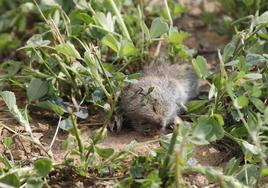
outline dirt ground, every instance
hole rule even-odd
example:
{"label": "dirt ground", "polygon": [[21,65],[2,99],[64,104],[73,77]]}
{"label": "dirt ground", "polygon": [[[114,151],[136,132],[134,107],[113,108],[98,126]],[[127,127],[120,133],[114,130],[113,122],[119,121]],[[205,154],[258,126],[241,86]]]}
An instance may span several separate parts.
{"label": "dirt ground", "polygon": [[[215,22],[206,26],[200,18],[205,11],[214,12],[216,16],[220,18],[222,14],[221,10],[214,0],[180,0],[180,3],[184,4],[188,9],[187,14],[175,20],[174,24],[183,30],[191,34],[191,37],[186,41],[185,45],[196,50],[200,54],[206,57],[209,62],[211,69],[217,67],[218,60],[217,57],[217,49],[221,49],[229,40],[228,36],[218,34],[215,30],[217,23],[217,18]],[[145,153],[159,146],[158,140],[159,136],[146,137],[134,131],[126,129],[123,129],[121,132],[117,133],[108,132],[108,135],[102,144],[102,146],[114,148],[116,150],[121,150],[134,140],[138,143],[139,147],[137,147],[136,152]],[[36,157],[40,155],[40,150],[28,141],[18,136],[0,125],[0,141],[4,137],[8,135],[12,136],[16,143],[14,148],[10,151],[0,144],[0,152],[7,154],[11,152],[15,160],[22,160],[26,164]],[[45,146],[49,146],[55,133],[58,122],[56,118],[47,117],[43,114],[34,114],[32,116],[31,125],[35,134],[37,135]],[[194,157],[199,164],[213,166],[221,164],[225,155],[212,145],[196,147]],[[0,122],[8,126],[17,132],[23,132],[23,128],[17,123],[9,112],[3,101],[0,98]],[[56,140],[52,148],[53,155],[55,162],[61,162],[67,154],[65,150],[62,147],[63,143],[67,136],[67,133],[62,130],[59,130]],[[79,125],[82,133],[82,137],[85,142],[88,140],[90,134],[95,128],[100,127],[100,121],[97,116],[90,116],[87,121],[83,122]],[[189,174],[184,178],[191,183],[191,187],[204,187],[209,185],[208,179],[199,174]],[[97,187],[108,187],[113,183],[107,180],[103,185],[94,185]],[[20,96],[16,96],[18,101],[24,101],[23,94]],[[88,184],[90,188],[95,186]],[[64,184],[58,184],[58,186],[62,186]]]}

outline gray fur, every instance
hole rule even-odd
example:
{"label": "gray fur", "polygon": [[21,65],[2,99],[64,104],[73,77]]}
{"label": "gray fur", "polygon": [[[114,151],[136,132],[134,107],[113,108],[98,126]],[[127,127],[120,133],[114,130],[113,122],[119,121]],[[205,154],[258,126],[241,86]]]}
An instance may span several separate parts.
{"label": "gray fur", "polygon": [[[188,100],[197,96],[198,94],[198,84],[197,77],[191,65],[185,64],[175,64],[171,65],[163,61],[163,59],[156,62],[152,65],[144,69],[144,73],[137,83],[129,84],[123,91],[121,97],[120,106],[124,117],[130,121],[135,129],[141,132],[153,129],[165,129],[168,124],[172,123],[174,119],[180,112],[185,104]],[[144,99],[150,87],[154,87],[153,91],[147,95],[149,99],[145,104]]]}

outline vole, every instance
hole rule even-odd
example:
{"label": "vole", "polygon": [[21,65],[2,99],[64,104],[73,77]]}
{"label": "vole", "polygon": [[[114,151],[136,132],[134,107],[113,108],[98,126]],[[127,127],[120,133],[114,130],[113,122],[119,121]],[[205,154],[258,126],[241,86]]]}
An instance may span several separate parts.
{"label": "vole", "polygon": [[159,129],[163,131],[167,128],[167,126],[173,123],[175,117],[183,111],[185,103],[198,95],[198,77],[190,64],[169,64],[166,59],[162,57],[156,60],[154,64],[144,69],[143,74],[144,75],[139,78],[137,83],[132,83],[126,86],[121,95],[120,106],[124,118],[129,122],[130,122],[134,129],[140,132],[145,133],[152,130]]}

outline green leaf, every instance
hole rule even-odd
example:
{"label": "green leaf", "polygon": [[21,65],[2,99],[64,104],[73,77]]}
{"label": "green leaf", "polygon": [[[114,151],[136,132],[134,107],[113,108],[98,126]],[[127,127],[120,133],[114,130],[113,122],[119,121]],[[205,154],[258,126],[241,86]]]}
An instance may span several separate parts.
{"label": "green leaf", "polygon": [[246,57],[246,63],[252,65],[256,65],[260,63],[268,61],[262,56],[262,55],[250,53],[251,54],[247,54]]}
{"label": "green leaf", "polygon": [[105,159],[111,156],[114,152],[115,151],[111,148],[103,148],[95,147],[97,154],[103,158],[105,158]]}
{"label": "green leaf", "polygon": [[237,96],[236,103],[237,107],[239,108],[243,108],[248,106],[249,102],[248,98],[244,96],[239,96],[238,98]]}
{"label": "green leaf", "polygon": [[106,16],[105,14],[101,12],[97,12],[95,15],[95,17],[98,23],[106,30],[112,32],[114,32],[114,25],[115,19],[109,11]]}
{"label": "green leaf", "polygon": [[221,127],[222,126],[224,125],[224,121],[222,116],[219,114],[213,114],[211,117],[215,119],[215,121],[216,119],[218,123]]}
{"label": "green leaf", "polygon": [[268,107],[266,107],[264,113],[264,121],[268,126]]}
{"label": "green leaf", "polygon": [[252,6],[254,4],[254,0],[243,0],[244,4],[248,7]]}
{"label": "green leaf", "polygon": [[69,42],[61,44],[60,44],[55,47],[55,48],[57,52],[62,54],[69,58],[77,59],[81,59],[81,57],[79,53],[75,48],[73,44]]}
{"label": "green leaf", "polygon": [[22,63],[18,61],[8,60],[4,62],[0,65],[0,69],[7,73],[7,76],[15,76],[17,72],[21,69],[22,65]]}
{"label": "green leaf", "polygon": [[161,36],[163,34],[167,32],[168,32],[169,28],[167,23],[163,21],[159,18],[155,18],[152,22],[150,30],[150,34],[151,38],[157,38]]}
{"label": "green leaf", "polygon": [[192,142],[198,145],[207,144],[210,142],[215,141],[219,139],[223,138],[224,134],[224,130],[222,125],[224,124],[223,118],[218,114],[210,117],[204,116],[199,117],[196,125],[193,132],[193,137]]}
{"label": "green leaf", "polygon": [[187,109],[187,113],[199,112],[201,108],[204,108],[206,103],[209,101],[206,100],[193,100],[189,101],[186,105]]}
{"label": "green leaf", "polygon": [[39,142],[40,141],[33,136],[31,128],[28,121],[22,114],[18,108],[16,104],[16,98],[13,92],[7,91],[2,91],[4,92],[0,92],[0,97],[1,95],[4,101],[8,107],[9,110],[14,116],[18,121],[25,129],[38,144]]}
{"label": "green leaf", "polygon": [[70,16],[70,17],[75,19],[80,20],[87,24],[90,24],[94,22],[94,20],[91,16],[86,13],[82,12],[72,12]]}
{"label": "green leaf", "polygon": [[263,177],[268,176],[268,168],[266,167],[262,169],[260,176]]}
{"label": "green leaf", "polygon": [[120,57],[134,55],[137,51],[137,50],[132,42],[131,42],[124,40],[122,41],[121,41],[120,56]]}
{"label": "green leaf", "polygon": [[64,109],[60,106],[56,104],[52,103],[53,102],[46,100],[48,101],[44,101],[37,103],[39,104],[34,105],[36,106],[43,109],[49,110],[54,112],[58,115],[60,115],[60,116],[64,114]]}
{"label": "green leaf", "polygon": [[83,119],[87,119],[89,115],[87,110],[83,108],[81,108],[81,110],[80,108],[78,112],[74,112],[74,115],[78,117],[79,118]]}
{"label": "green leaf", "polygon": [[7,136],[3,138],[3,143],[7,148],[11,148],[9,147],[11,146],[13,142],[12,137]]}
{"label": "green leaf", "polygon": [[252,93],[250,93],[252,97],[254,97],[259,98],[262,94],[262,90],[260,88],[256,87],[252,87],[251,92]]}
{"label": "green leaf", "polygon": [[10,186],[12,186],[16,188],[19,188],[20,184],[20,181],[18,176],[14,173],[13,174],[9,174],[0,179],[0,182],[6,184]]}
{"label": "green leaf", "polygon": [[182,31],[178,32],[176,29],[172,29],[169,33],[169,42],[176,44],[182,44],[182,42],[190,35],[187,33]]}
{"label": "green leaf", "polygon": [[38,174],[39,175],[43,177],[46,177],[52,169],[52,164],[51,160],[47,159],[39,159],[35,161],[34,164],[34,168]]}
{"label": "green leaf", "polygon": [[25,187],[28,188],[42,188],[44,184],[44,181],[39,177],[31,177],[27,180],[26,185]]}
{"label": "green leaf", "polygon": [[51,43],[50,42],[49,40],[43,40],[43,38],[41,34],[36,34],[34,35],[29,39],[28,40],[26,43],[27,45],[27,47],[36,48],[43,46],[47,46]]}
{"label": "green leaf", "polygon": [[227,63],[232,56],[233,58],[233,54],[235,50],[235,46],[231,43],[228,44],[224,47],[223,56],[224,63]]}
{"label": "green leaf", "polygon": [[16,106],[16,98],[13,92],[8,91],[4,91],[0,93],[0,94],[2,97],[7,106],[10,111]]}
{"label": "green leaf", "polygon": [[28,99],[30,102],[36,100],[37,100],[46,95],[48,91],[48,83],[39,79],[33,78],[30,83],[28,87],[27,88],[27,95]]}
{"label": "green leaf", "polygon": [[250,98],[251,101],[258,110],[263,113],[265,109],[265,105],[260,99],[256,98],[252,98],[254,97]]}
{"label": "green leaf", "polygon": [[5,33],[1,34],[0,35],[0,50],[3,51],[10,49],[15,49],[20,46],[20,39],[19,41],[15,34]]}
{"label": "green leaf", "polygon": [[144,32],[146,37],[149,38],[150,38],[150,32],[148,28],[144,22],[145,21],[143,21],[141,26]]}
{"label": "green leaf", "polygon": [[113,35],[109,34],[108,34],[101,40],[103,41],[101,41],[103,45],[105,45],[109,47],[116,52],[118,52],[120,47],[120,44],[119,43]]}
{"label": "green leaf", "polygon": [[200,78],[206,78],[208,75],[208,67],[207,62],[205,58],[201,56],[197,56],[197,58],[192,60],[193,67],[195,71]]}
{"label": "green leaf", "polygon": [[256,22],[258,23],[256,24],[264,24],[268,23],[268,11],[265,12],[257,18]]}
{"label": "green leaf", "polygon": [[70,130],[73,126],[71,121],[70,118],[66,118],[68,119],[61,120],[60,124],[59,125],[60,128],[66,131]]}
{"label": "green leaf", "polygon": [[251,144],[244,140],[243,139],[242,144],[245,150],[250,151],[250,153],[254,154],[252,155],[257,155],[258,153],[258,148],[255,146]]}
{"label": "green leaf", "polygon": [[262,74],[256,73],[249,73],[251,74],[247,74],[246,73],[245,78],[252,79],[253,80],[262,79]]}

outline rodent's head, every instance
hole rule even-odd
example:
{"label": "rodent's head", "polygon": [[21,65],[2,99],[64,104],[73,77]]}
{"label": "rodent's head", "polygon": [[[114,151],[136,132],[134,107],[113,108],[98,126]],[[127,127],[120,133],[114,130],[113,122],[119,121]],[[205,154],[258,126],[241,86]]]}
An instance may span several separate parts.
{"label": "rodent's head", "polygon": [[124,115],[131,123],[134,129],[140,132],[144,132],[149,131],[156,130],[160,129],[165,126],[166,122],[165,121],[165,111],[167,111],[167,109],[163,109],[163,105],[161,105],[158,98],[153,95],[154,90],[150,92],[152,93],[148,93],[149,87],[144,87],[144,88],[139,85],[131,84],[133,85],[130,85],[126,88],[127,92],[123,93],[121,97],[121,109]]}

